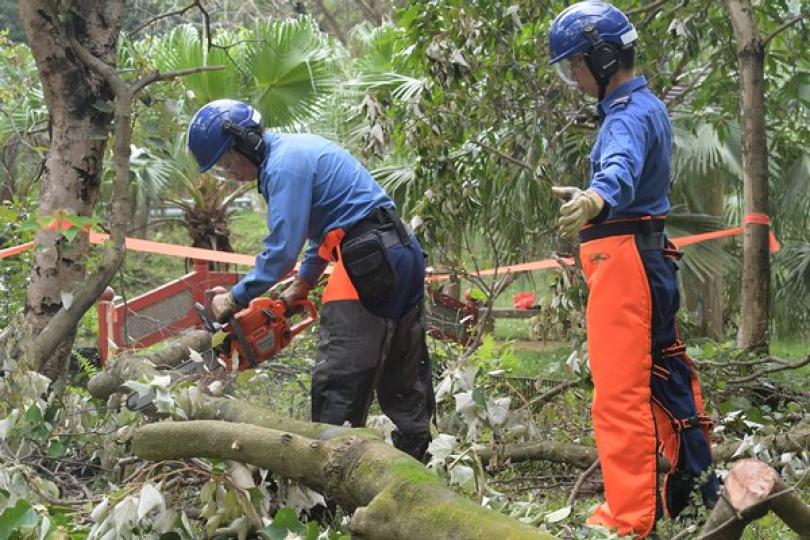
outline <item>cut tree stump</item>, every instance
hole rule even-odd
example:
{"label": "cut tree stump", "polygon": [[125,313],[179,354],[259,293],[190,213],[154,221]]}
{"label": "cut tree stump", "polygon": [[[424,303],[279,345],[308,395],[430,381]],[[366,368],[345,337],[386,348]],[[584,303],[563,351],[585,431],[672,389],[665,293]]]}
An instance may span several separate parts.
{"label": "cut tree stump", "polygon": [[806,504],[788,487],[781,480],[778,473],[770,466],[760,461],[752,459],[744,459],[735,463],[725,479],[723,492],[699,536],[699,540],[738,540],[748,524],[762,517],[770,511],[776,513],[803,540],[810,539],[810,507]]}

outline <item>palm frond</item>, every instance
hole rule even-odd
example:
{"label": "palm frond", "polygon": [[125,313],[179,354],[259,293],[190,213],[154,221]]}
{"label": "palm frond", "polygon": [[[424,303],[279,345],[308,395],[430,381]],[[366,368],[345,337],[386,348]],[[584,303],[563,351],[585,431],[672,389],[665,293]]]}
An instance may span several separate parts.
{"label": "palm frond", "polygon": [[[719,239],[687,246],[684,250],[684,257],[681,262],[683,271],[690,274],[702,283],[711,276],[722,275],[737,262],[723,247],[725,241]],[[667,218],[666,231],[669,238],[674,238],[718,230],[723,228],[723,223],[719,217],[685,212],[682,207],[675,207]]]}
{"label": "palm frond", "polygon": [[315,21],[307,16],[292,20],[261,22],[254,29],[251,36],[254,41],[246,52],[246,69],[252,76],[253,89],[249,91],[255,95],[254,105],[262,114],[266,127],[285,127],[304,122],[319,114],[323,101],[335,88],[335,68],[332,47],[327,36],[319,30]]}

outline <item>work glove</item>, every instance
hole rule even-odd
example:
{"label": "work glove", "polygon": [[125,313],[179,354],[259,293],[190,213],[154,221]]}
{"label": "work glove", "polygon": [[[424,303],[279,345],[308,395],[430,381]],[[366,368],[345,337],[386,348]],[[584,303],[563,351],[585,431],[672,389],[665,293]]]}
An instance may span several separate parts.
{"label": "work glove", "polygon": [[311,286],[306,281],[299,277],[296,277],[288,287],[279,295],[279,299],[281,300],[286,304],[288,313],[293,314],[301,310],[303,306],[295,306],[299,301],[306,299],[311,288]]}
{"label": "work glove", "polygon": [[573,241],[582,227],[588,222],[600,214],[605,204],[601,196],[593,189],[582,190],[576,187],[566,186],[564,187],[552,187],[552,195],[566,202],[561,206],[558,221],[558,230],[561,237],[566,240]]}
{"label": "work glove", "polygon": [[221,323],[225,323],[240,309],[231,292],[225,292],[214,296],[211,301],[211,313],[215,320]]}

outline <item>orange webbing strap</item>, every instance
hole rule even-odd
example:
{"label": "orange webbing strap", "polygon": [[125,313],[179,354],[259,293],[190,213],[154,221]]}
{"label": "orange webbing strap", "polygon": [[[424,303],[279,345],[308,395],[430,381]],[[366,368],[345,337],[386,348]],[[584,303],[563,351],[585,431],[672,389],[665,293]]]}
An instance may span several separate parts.
{"label": "orange webbing strap", "polygon": [[323,303],[344,300],[359,300],[359,296],[347,273],[340,255],[341,243],[345,235],[345,232],[341,227],[330,231],[326,234],[319,247],[318,255],[325,260],[336,262],[323,293],[322,300]]}
{"label": "orange webbing strap", "polygon": [[[759,213],[749,213],[744,216],[743,221],[743,225],[754,224],[764,225],[770,227],[770,219],[767,214]],[[780,246],[772,230],[769,230],[769,250],[773,253],[780,251]]]}

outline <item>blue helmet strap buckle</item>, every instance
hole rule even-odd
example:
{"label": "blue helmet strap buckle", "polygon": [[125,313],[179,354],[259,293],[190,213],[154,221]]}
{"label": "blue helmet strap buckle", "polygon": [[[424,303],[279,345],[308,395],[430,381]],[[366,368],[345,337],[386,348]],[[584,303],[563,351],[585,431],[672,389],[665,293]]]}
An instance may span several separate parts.
{"label": "blue helmet strap buckle", "polygon": [[248,128],[237,124],[226,118],[223,123],[223,131],[233,135],[235,140],[234,149],[245,157],[257,167],[260,167],[264,158],[265,150],[265,144],[261,130]]}
{"label": "blue helmet strap buckle", "polygon": [[589,69],[599,85],[599,100],[604,99],[606,89],[611,77],[617,73],[621,64],[617,47],[610,43],[604,41],[596,29],[594,25],[589,23],[583,27],[583,31],[586,36],[591,42],[591,47],[584,55]]}

